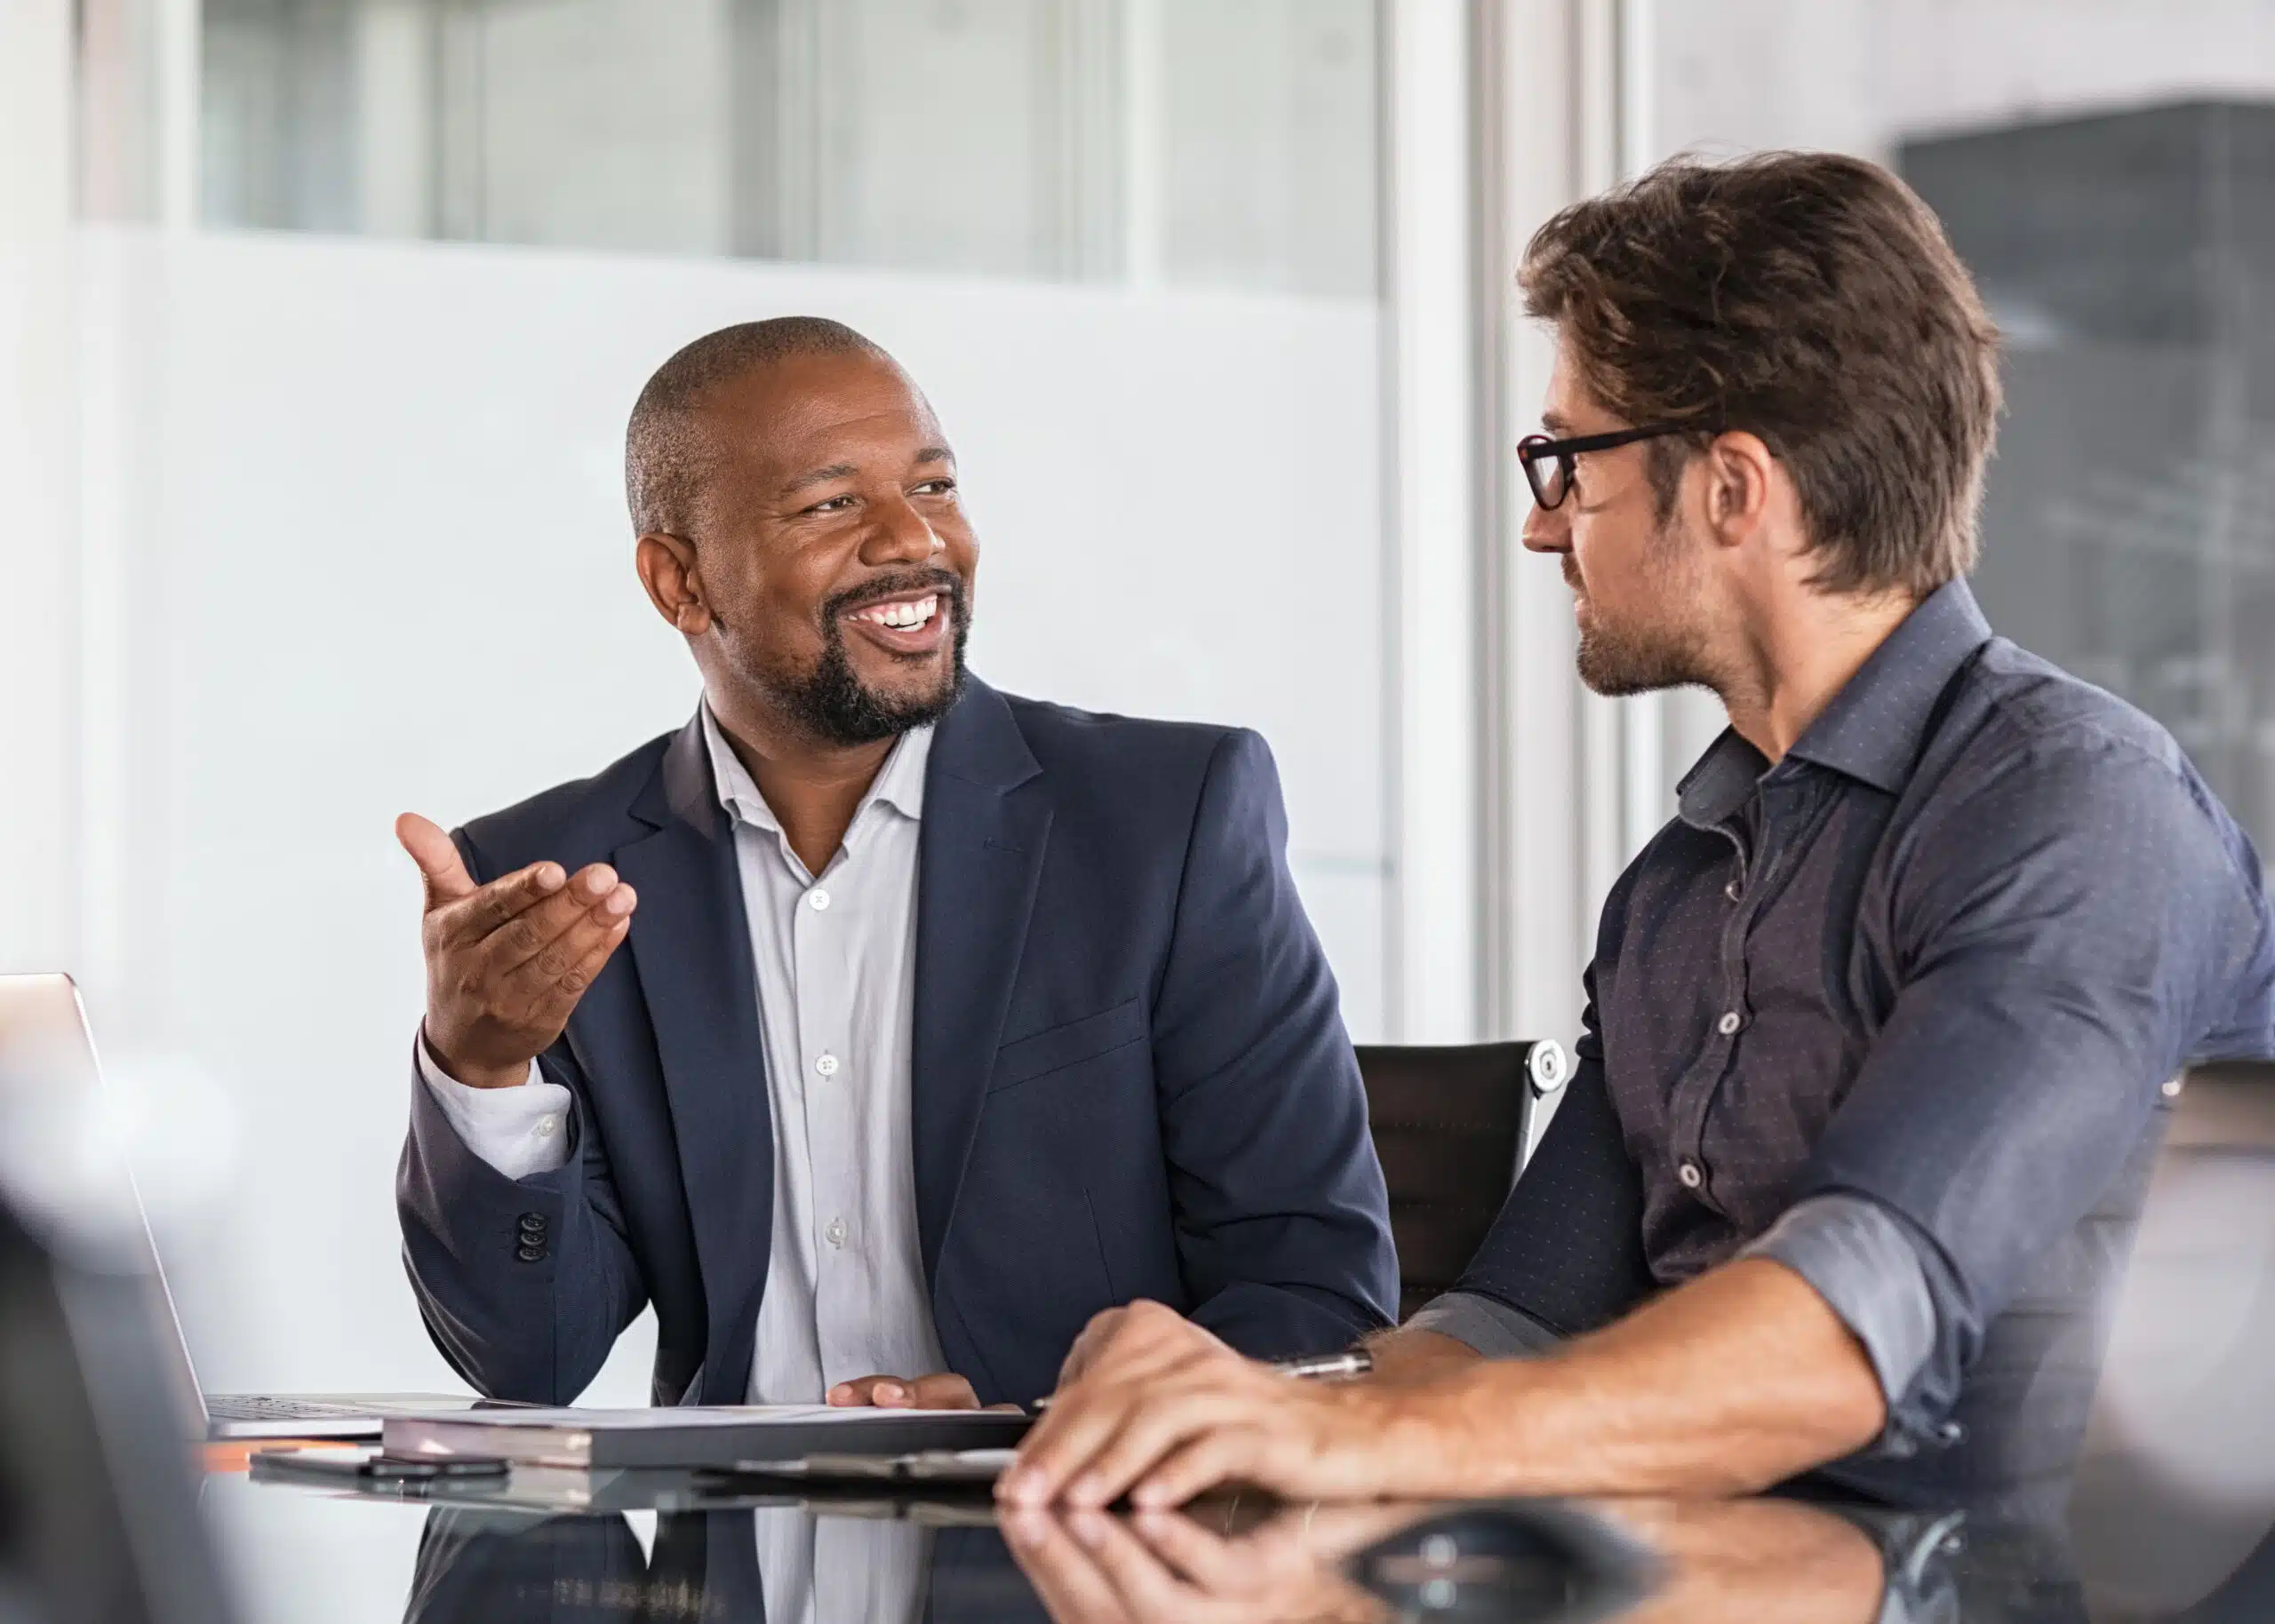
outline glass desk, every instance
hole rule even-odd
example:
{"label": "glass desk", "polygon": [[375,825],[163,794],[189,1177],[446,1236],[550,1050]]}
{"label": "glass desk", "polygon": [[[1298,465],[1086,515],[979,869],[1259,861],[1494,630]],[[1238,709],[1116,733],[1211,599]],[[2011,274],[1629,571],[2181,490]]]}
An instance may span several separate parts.
{"label": "glass desk", "polygon": [[810,1490],[803,1496],[720,1492],[678,1473],[547,1477],[497,1488],[347,1492],[220,1475],[206,1481],[201,1501],[253,1624],[527,1624],[632,1620],[838,1624],[1050,1619],[1060,1624],[1166,1624],[1169,1620],[1524,1620],[1544,1624],[1782,1624],[1927,1620],[2181,1620],[2191,1624],[2275,1621],[2275,1537],[2207,1555],[2206,1531],[2147,1506],[2127,1517],[2131,1531],[2041,1529],[1955,1512],[1900,1514],[1776,1499],[1691,1503],[1292,1506],[1225,1498],[1155,1517],[1038,1515],[999,1522],[985,1493],[896,1494],[879,1489]]}

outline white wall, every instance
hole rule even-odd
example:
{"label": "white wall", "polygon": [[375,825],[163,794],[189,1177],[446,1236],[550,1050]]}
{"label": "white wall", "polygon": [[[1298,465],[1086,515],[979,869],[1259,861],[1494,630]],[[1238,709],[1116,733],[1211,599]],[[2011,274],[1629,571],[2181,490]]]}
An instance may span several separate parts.
{"label": "white wall", "polygon": [[[401,1274],[390,1191],[421,989],[413,876],[388,832],[401,808],[457,821],[593,769],[688,715],[697,688],[682,648],[647,607],[632,572],[619,473],[623,418],[645,373],[686,338],[738,318],[810,310],[849,319],[897,352],[930,392],[957,448],[984,545],[973,665],[998,685],[1092,707],[1238,721],[1261,728],[1278,752],[1291,811],[1296,872],[1363,1038],[1380,1022],[1385,868],[1377,315],[1372,302],[1127,294],[768,265],[92,227],[84,232],[92,355],[86,555],[118,585],[91,601],[85,642],[120,699],[89,756],[117,760],[89,815],[100,872],[89,1001],[112,1052],[187,1057],[235,1104],[242,1150],[234,1197],[178,1261],[193,1341],[210,1385],[386,1386],[443,1381]],[[643,1397],[637,1350],[599,1390]]]}

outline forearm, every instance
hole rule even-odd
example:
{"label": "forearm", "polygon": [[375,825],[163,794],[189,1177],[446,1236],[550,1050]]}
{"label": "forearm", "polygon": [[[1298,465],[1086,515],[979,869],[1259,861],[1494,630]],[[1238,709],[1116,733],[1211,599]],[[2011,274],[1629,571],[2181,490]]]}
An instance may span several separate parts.
{"label": "forearm", "polygon": [[1481,1362],[1383,1396],[1390,1482],[1404,1493],[1716,1493],[1752,1492],[1864,1446],[1881,1431],[1886,1404],[1870,1359],[1840,1318],[1798,1274],[1768,1259],[1746,1259],[1714,1270],[1547,1358]]}
{"label": "forearm", "polygon": [[1425,1384],[1478,1364],[1481,1356],[1467,1344],[1449,1335],[1409,1325],[1382,1332],[1365,1340],[1364,1345],[1375,1360],[1370,1380],[1377,1385],[1407,1387]]}

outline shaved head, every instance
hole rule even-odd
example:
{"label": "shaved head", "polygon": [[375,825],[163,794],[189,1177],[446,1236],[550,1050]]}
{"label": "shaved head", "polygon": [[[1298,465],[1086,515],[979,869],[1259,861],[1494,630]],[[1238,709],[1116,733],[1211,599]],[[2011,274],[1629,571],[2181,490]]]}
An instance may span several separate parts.
{"label": "shaved head", "polygon": [[894,365],[887,351],[855,330],[828,318],[798,315],[736,324],[698,338],[671,356],[648,380],[633,409],[626,439],[627,500],[636,535],[671,534],[692,539],[699,520],[702,498],[717,462],[719,448],[700,420],[700,408],[713,391],[761,368],[791,358],[821,354],[866,354]]}

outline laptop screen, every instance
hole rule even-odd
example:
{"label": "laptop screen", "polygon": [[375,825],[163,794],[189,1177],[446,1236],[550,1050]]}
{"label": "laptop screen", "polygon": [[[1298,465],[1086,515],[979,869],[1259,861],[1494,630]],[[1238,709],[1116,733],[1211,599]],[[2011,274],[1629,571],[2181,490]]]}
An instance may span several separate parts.
{"label": "laptop screen", "polygon": [[173,1402],[191,1436],[204,1437],[206,1413],[129,1162],[120,1126],[110,1114],[93,1043],[76,987],[68,975],[0,975],[0,1197],[49,1250],[84,1272],[143,1278],[156,1341]]}

